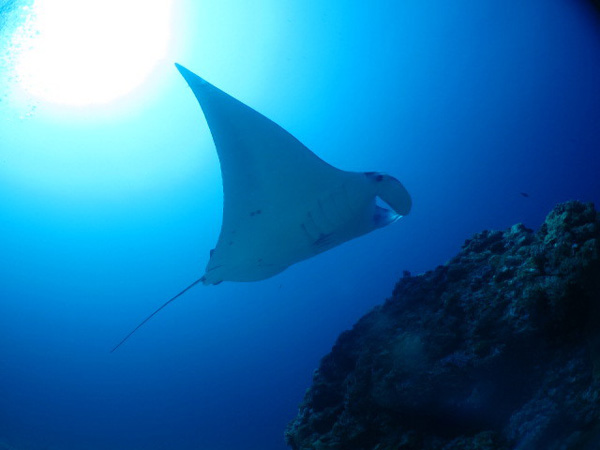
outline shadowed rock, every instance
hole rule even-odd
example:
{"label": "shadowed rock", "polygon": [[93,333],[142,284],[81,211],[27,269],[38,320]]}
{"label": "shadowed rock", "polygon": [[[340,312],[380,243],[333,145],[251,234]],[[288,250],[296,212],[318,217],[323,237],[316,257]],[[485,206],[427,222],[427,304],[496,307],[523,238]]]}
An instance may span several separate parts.
{"label": "shadowed rock", "polygon": [[324,357],[295,419],[287,426],[286,441],[294,449],[376,450],[407,449],[600,449],[600,329],[598,310],[600,302],[600,217],[591,204],[571,202],[556,206],[536,233],[519,224],[505,231],[485,231],[468,240],[455,258],[434,270],[412,278],[407,272],[395,287],[392,297],[362,318],[353,328],[340,336],[330,354]]}

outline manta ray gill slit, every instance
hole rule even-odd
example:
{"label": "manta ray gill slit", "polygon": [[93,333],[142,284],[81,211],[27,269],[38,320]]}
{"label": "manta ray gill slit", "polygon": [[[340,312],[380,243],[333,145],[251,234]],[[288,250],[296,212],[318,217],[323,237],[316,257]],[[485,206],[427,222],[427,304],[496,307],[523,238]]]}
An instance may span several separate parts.
{"label": "manta ray gill slit", "polygon": [[14,69],[23,88],[36,98],[53,103],[77,106],[108,103],[126,94],[142,83],[159,61],[166,56],[169,43],[172,0],[154,0],[150,2],[139,0],[36,0],[27,8],[28,18],[25,23],[15,34],[13,39],[20,50],[15,61]]}

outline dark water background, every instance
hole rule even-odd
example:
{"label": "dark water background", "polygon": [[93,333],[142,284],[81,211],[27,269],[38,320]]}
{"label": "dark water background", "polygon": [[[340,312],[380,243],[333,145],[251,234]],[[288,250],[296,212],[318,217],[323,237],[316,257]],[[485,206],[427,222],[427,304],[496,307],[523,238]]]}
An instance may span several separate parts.
{"label": "dark water background", "polygon": [[297,265],[271,279],[256,283],[197,287],[161,313],[113,355],[108,352],[128,330],[163,301],[200,276],[218,236],[222,198],[218,162],[202,112],[170,60],[160,65],[145,85],[117,108],[98,111],[42,107],[25,120],[12,113],[7,101],[0,102],[0,449],[135,450],[139,449],[284,450],[283,430],[293,416],[320,358],[330,349],[338,334],[387,297],[404,269],[417,274],[447,261],[471,234],[486,228],[502,229],[519,221],[536,228],[555,203],[573,199],[600,202],[600,17],[587,3],[570,0],[488,1],[321,1],[225,0],[217,2],[180,2],[183,13],[174,31],[178,44],[178,61],[282,125],[328,162],[345,170],[382,170],[399,178],[413,195],[414,211],[400,222]]}

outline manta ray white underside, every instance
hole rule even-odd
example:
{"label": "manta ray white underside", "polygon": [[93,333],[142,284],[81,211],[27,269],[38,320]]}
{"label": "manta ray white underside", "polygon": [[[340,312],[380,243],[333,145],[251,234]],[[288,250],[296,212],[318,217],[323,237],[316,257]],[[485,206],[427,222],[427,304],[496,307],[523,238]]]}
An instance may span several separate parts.
{"label": "manta ray white underside", "polygon": [[[206,285],[217,284],[223,281],[258,281],[275,275],[292,265],[355,238],[387,225],[408,214],[411,208],[411,197],[401,183],[389,175],[373,172],[349,172],[338,169],[323,161],[283,128],[251,108],[218,89],[181,65],[175,64],[201,105],[214,140],[221,167],[224,197],[222,228],[217,243],[210,256],[204,275],[163,305],[148,317],[116,346],[113,351],[141,326],[169,303],[200,282]],[[378,206],[376,201],[379,196],[391,209]]]}
{"label": "manta ray white underside", "polygon": [[[217,244],[211,254],[203,279],[203,284],[216,284],[222,281],[257,281],[273,276],[295,263],[313,256],[349,240],[391,223],[409,212],[412,203],[409,194],[399,181],[387,175],[372,172],[362,173],[342,171],[324,162],[288,132],[264,116],[210,84],[184,67],[176,65],[198,100],[206,118],[216,146],[221,166],[224,196],[222,228]],[[391,206],[392,211],[376,205],[376,196]]]}

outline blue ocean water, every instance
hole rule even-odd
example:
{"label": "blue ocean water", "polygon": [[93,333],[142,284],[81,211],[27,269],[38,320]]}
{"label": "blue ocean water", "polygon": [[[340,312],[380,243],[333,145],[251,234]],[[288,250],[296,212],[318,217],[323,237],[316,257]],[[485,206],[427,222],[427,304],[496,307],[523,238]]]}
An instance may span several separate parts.
{"label": "blue ocean water", "polygon": [[502,229],[518,222],[536,228],[555,203],[573,199],[600,202],[600,15],[585,1],[557,0],[518,2],[427,1],[321,2],[315,0],[188,2],[178,2],[182,12],[174,30],[179,62],[283,126],[326,161],[344,170],[383,171],[398,177],[413,195],[413,212],[395,224],[296,265],[273,278],[255,283],[230,283],[193,289],[159,314],[115,353],[108,352],[128,331],[164,301],[201,276],[221,226],[222,193],[218,161],[202,111],[170,60],[160,64],[143,86],[113,109],[71,109],[41,105],[23,118],[4,97],[0,103],[0,449],[91,450],[215,449],[282,450],[284,425],[293,418],[320,358],[330,349],[339,334],[387,296],[404,270],[421,273],[447,261],[471,234],[486,228]]}

